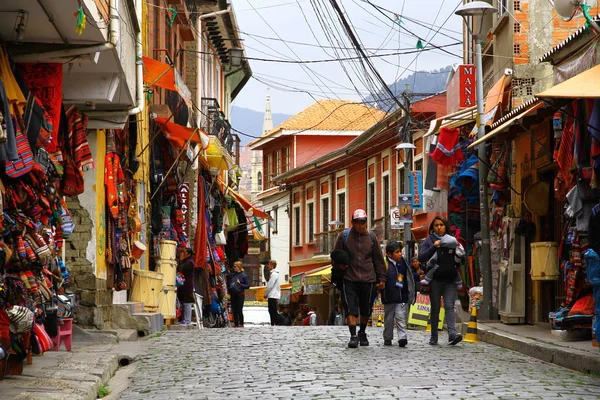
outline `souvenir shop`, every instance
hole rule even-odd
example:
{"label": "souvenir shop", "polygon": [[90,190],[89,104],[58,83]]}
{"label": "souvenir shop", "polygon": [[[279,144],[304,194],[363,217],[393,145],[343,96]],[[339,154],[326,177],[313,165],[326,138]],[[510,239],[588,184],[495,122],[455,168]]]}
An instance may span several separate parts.
{"label": "souvenir shop", "polygon": [[64,262],[64,242],[76,228],[65,201],[65,196],[77,196],[83,193],[83,171],[95,167],[86,136],[86,120],[77,110],[62,103],[62,64],[12,64],[4,50],[0,48],[0,156],[1,226],[0,249],[0,380],[7,374],[20,375],[24,365],[33,363],[33,356],[63,346],[70,350],[70,336],[63,337],[62,332],[70,332],[74,308],[74,297],[69,292],[71,284],[68,267]]}

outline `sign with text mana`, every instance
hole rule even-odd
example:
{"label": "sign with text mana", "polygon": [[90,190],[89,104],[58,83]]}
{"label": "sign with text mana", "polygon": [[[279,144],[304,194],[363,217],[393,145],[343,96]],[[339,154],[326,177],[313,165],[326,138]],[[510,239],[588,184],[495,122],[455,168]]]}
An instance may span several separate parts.
{"label": "sign with text mana", "polygon": [[423,210],[423,184],[422,171],[411,171],[409,176],[412,199],[412,206],[413,210]]}
{"label": "sign with text mana", "polygon": [[[417,293],[416,302],[410,307],[408,323],[412,325],[422,326],[426,327],[430,317],[431,306],[430,302],[430,298],[428,295],[424,295],[420,293]],[[445,316],[445,311],[443,307],[443,297],[441,301],[439,317],[438,330],[442,330]]]}
{"label": "sign with text mana", "polygon": [[458,65],[455,70],[447,86],[447,94],[446,101],[447,105],[446,110],[448,114],[452,113],[464,108],[468,108],[476,105],[475,69],[474,65],[469,64],[467,65]]}

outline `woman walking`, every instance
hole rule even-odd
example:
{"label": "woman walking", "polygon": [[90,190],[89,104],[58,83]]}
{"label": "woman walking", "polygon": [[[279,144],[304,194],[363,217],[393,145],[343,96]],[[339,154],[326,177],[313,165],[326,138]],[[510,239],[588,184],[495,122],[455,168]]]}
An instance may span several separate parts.
{"label": "woman walking", "polygon": [[457,275],[456,246],[447,246],[443,245],[448,242],[448,235],[450,231],[448,221],[440,216],[436,216],[431,223],[429,229],[430,235],[420,247],[418,260],[424,264],[431,260],[430,268],[436,268],[431,277],[430,288],[431,317],[431,336],[429,345],[438,345],[438,328],[441,296],[444,300],[444,305],[450,345],[455,345],[462,340],[462,335],[456,333],[455,313],[454,308],[457,295]]}
{"label": "woman walking", "polygon": [[195,266],[193,258],[194,253],[192,249],[186,248],[179,249],[179,260],[180,262],[176,271],[182,273],[185,279],[183,285],[177,287],[177,295],[180,302],[183,306],[183,317],[180,323],[182,325],[191,325],[192,307],[195,301],[194,296],[194,272]]}
{"label": "woman walking", "polygon": [[234,322],[234,327],[244,327],[243,307],[245,299],[245,290],[250,287],[248,278],[243,269],[243,265],[241,261],[235,261],[233,267],[234,271],[229,277],[229,283],[228,283],[231,305]]}

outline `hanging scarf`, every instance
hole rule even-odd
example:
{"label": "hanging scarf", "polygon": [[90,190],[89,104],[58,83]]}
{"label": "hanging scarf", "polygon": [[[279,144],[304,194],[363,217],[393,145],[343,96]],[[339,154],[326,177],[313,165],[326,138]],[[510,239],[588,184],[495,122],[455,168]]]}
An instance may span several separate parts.
{"label": "hanging scarf", "polygon": [[445,127],[441,128],[435,150],[431,155],[431,156],[438,165],[454,166],[464,160],[464,155],[461,148],[459,140],[460,138],[460,130],[457,128],[451,129]]}
{"label": "hanging scarf", "polygon": [[123,181],[124,177],[120,163],[120,159],[117,153],[113,152],[108,152],[105,158],[105,177],[106,197],[110,214],[114,220],[117,220],[119,216],[119,195],[118,184]]}
{"label": "hanging scarf", "polygon": [[[556,160],[562,175],[564,181],[566,185],[570,185],[572,179],[571,175],[571,171],[573,164],[573,149],[575,134],[574,118],[569,114],[566,119],[558,151],[557,152]],[[576,114],[576,102],[573,102],[574,109],[572,113]]]}

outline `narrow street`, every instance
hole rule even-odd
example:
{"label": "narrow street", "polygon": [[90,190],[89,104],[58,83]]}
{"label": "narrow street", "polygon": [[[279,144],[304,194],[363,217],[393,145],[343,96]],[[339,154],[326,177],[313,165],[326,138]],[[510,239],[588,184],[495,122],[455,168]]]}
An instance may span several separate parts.
{"label": "narrow street", "polygon": [[420,398],[492,399],[497,398],[538,398],[597,399],[600,393],[600,379],[554,365],[499,347],[483,343],[462,343],[454,347],[445,345],[446,333],[441,333],[439,347],[427,345],[428,332],[409,331],[409,345],[405,348],[383,346],[382,328],[368,328],[370,347],[349,350],[346,346],[349,335],[346,327],[317,327],[254,327],[242,329],[212,329],[166,332],[150,340],[148,352],[141,360],[127,390],[122,393],[122,399],[266,399],[351,398],[355,399]]}

